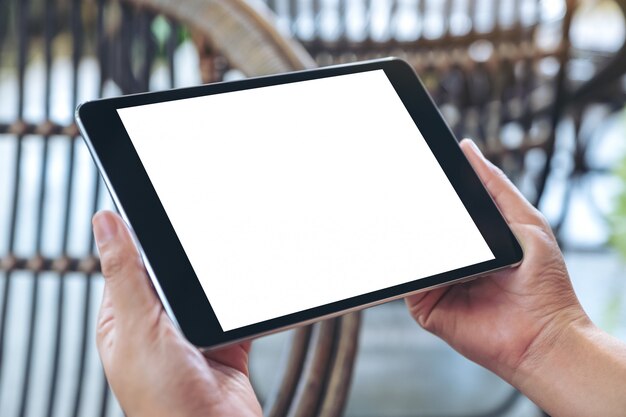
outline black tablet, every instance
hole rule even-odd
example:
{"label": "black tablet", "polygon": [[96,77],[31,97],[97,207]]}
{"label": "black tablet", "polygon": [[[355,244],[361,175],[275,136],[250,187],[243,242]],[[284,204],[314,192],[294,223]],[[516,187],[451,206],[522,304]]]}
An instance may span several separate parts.
{"label": "black tablet", "polygon": [[386,59],[229,82],[87,102],[77,108],[77,122],[118,208],[134,232],[151,279],[168,313],[192,344],[209,348],[343,313],[516,264],[522,259],[522,250],[412,68],[400,59]]}

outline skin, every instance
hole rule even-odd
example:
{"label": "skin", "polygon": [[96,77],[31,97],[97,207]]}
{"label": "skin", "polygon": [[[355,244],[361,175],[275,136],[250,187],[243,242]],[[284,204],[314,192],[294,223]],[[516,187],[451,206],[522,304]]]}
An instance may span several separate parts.
{"label": "skin", "polygon": [[471,360],[493,370],[508,381],[514,381],[516,370],[526,361],[533,361],[558,338],[562,322],[578,321],[589,322],[574,293],[562,255],[549,226],[543,215],[528,202],[499,169],[484,158],[473,142],[466,140],[461,143],[462,149],[524,248],[524,259],[520,267],[507,269],[468,283],[446,287],[409,297],[405,300],[412,315],[422,327],[438,335]]}
{"label": "skin", "polygon": [[583,310],[575,294],[560,250],[549,226],[542,214],[531,206],[500,170],[484,158],[472,141],[465,140],[460,143],[462,149],[524,248],[524,259],[521,265],[463,284],[447,287],[408,297],[406,301],[412,315],[420,325],[442,338],[460,353],[494,372],[517,388],[553,417],[586,416],[626,416],[626,346],[594,326]]}
{"label": "skin", "polygon": [[[524,247],[525,257],[521,265],[470,282],[411,296],[406,300],[410,312],[420,325],[442,338],[463,355],[491,370],[516,387],[554,417],[602,415],[607,417],[624,415],[626,408],[626,347],[594,326],[584,312],[574,293],[561,252],[545,218],[530,205],[499,169],[486,160],[471,141],[463,140],[460,146]],[[249,343],[234,345],[204,356],[182,336],[169,320],[151,286],[137,250],[123,221],[113,213],[101,212],[94,217],[93,224],[105,278],[105,290],[97,328],[97,344],[107,377],[120,403],[128,416],[261,416],[261,410],[248,378],[248,361]]]}
{"label": "skin", "polygon": [[143,416],[261,416],[261,409],[249,380],[248,365],[249,342],[232,346],[204,355],[183,337],[169,319],[151,286],[139,254],[124,223],[116,214],[109,212],[100,212],[93,219],[94,231],[98,244],[105,283],[103,299],[97,323],[97,345],[107,378],[125,413],[130,417]]}

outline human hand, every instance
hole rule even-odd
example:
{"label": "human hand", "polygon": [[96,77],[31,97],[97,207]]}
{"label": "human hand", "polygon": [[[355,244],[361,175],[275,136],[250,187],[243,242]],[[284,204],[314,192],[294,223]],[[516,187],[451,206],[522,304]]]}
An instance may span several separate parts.
{"label": "human hand", "polygon": [[107,378],[124,411],[129,417],[188,416],[260,416],[262,412],[250,383],[248,375],[248,361],[249,343],[235,345],[204,355],[184,338],[169,319],[150,284],[139,254],[123,221],[116,215],[110,212],[99,212],[93,219],[94,232],[100,254],[105,284],[103,299],[97,324],[97,345]]}
{"label": "human hand", "polygon": [[486,367],[518,387],[523,384],[517,371],[523,366],[531,367],[540,361],[557,341],[567,327],[576,322],[585,323],[589,321],[575,296],[561,252],[547,222],[541,213],[528,202],[498,168],[485,159],[472,141],[464,140],[460,143],[463,151],[523,246],[525,257],[520,266],[500,271],[473,281],[442,288],[408,297],[406,301],[412,315],[421,326],[439,336],[466,357]]}

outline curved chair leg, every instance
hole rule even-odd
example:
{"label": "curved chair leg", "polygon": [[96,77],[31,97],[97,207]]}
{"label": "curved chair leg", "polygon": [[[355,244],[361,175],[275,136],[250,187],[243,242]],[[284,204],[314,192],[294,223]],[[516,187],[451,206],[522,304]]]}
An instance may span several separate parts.
{"label": "curved chair leg", "polygon": [[334,354],[334,359],[331,365],[332,367],[329,371],[329,377],[324,397],[321,402],[318,417],[338,417],[343,414],[349,393],[354,366],[357,356],[359,344],[358,343],[362,312],[356,312],[344,316],[339,319],[340,323],[339,339]]}
{"label": "curved chair leg", "polygon": [[296,330],[292,336],[290,353],[285,357],[284,369],[281,373],[282,379],[269,394],[269,399],[264,408],[264,413],[265,417],[280,417],[286,414],[292,401],[299,380],[301,376],[311,337],[312,326],[307,326]]}

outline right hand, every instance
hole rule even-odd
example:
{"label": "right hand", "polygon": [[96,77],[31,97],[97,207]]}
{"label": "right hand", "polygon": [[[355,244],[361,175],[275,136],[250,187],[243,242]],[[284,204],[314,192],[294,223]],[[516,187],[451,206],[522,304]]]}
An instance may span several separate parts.
{"label": "right hand", "polygon": [[551,229],[542,214],[529,203],[499,169],[484,158],[474,143],[465,139],[460,145],[463,151],[523,246],[525,255],[522,263],[517,267],[500,271],[470,282],[442,288],[408,297],[406,301],[412,315],[421,326],[439,336],[466,357],[488,368],[519,388],[523,384],[517,371],[523,366],[534,367],[559,339],[564,330],[574,322],[589,322],[573,290],[562,255]]}

